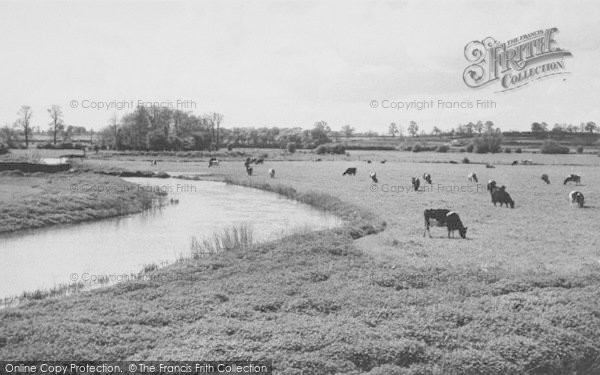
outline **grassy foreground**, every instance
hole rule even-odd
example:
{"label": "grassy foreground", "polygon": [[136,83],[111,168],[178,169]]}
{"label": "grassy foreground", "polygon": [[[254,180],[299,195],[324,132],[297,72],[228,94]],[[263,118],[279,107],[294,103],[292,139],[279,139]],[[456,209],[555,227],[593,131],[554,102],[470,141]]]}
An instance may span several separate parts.
{"label": "grassy foreground", "polygon": [[150,207],[153,199],[158,198],[154,193],[139,189],[135,185],[115,177],[82,172],[49,174],[41,173],[24,174],[19,171],[5,171],[0,173],[0,233],[28,229],[93,220],[140,212]]}

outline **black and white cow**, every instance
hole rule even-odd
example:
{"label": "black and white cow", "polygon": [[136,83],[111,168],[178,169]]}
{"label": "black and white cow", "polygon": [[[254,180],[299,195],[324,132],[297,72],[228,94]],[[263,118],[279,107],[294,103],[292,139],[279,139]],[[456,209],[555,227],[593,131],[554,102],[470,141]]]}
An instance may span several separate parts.
{"label": "black and white cow", "polygon": [[571,193],[570,191],[569,197],[572,205],[576,203],[580,209],[584,207],[584,197],[582,193],[578,191],[572,191]]}
{"label": "black and white cow", "polygon": [[440,227],[446,226],[448,230],[448,238],[452,232],[453,237],[454,235],[454,231],[458,230],[461,237],[465,240],[468,227],[465,228],[459,216],[456,212],[445,209],[427,209],[424,211],[425,227],[423,235],[425,238],[425,233],[429,233],[429,237],[431,238],[430,227],[432,225],[436,225]]}
{"label": "black and white cow", "polygon": [[414,190],[417,191],[419,190],[420,185],[420,181],[418,177],[412,177],[412,178],[411,182]]}
{"label": "black and white cow", "polygon": [[352,176],[356,175],[357,168],[353,167],[355,168],[347,168],[347,170],[342,174],[345,175],[352,175]]}
{"label": "black and white cow", "polygon": [[208,166],[209,168],[213,166],[219,166],[220,164],[219,160],[213,157],[209,159],[209,163]]}
{"label": "black and white cow", "polygon": [[275,171],[272,167],[268,172],[270,177],[273,178],[275,177]]}
{"label": "black and white cow", "polygon": [[500,204],[502,208],[503,203],[508,208],[509,204],[511,208],[514,208],[515,203],[514,202],[510,196],[505,190],[505,186],[500,186],[502,187],[494,187],[491,191],[490,190],[492,203],[493,203],[495,207],[497,203],[501,203]]}
{"label": "black and white cow", "polygon": [[370,172],[370,174],[369,175],[372,180],[372,182],[377,183],[378,183],[378,180],[375,172]]}
{"label": "black and white cow", "polygon": [[471,173],[468,174],[468,180],[471,182],[475,182],[477,183],[478,181],[476,173],[471,172]]}
{"label": "black and white cow", "polygon": [[252,176],[253,168],[249,166],[246,167],[246,171],[248,175],[248,176]]}
{"label": "black and white cow", "polygon": [[547,174],[542,174],[541,179],[548,184],[550,184],[549,178]]}
{"label": "black and white cow", "polygon": [[428,184],[432,184],[432,180],[430,174],[426,173],[423,174],[423,178]]}
{"label": "black and white cow", "polygon": [[487,190],[491,193],[494,188],[495,188],[497,184],[495,180],[494,179],[490,179],[488,182],[487,186]]}
{"label": "black and white cow", "polygon": [[578,185],[579,185],[581,181],[581,177],[578,175],[574,174],[570,174],[564,181],[564,185],[565,185],[569,182],[575,182],[577,186]]}

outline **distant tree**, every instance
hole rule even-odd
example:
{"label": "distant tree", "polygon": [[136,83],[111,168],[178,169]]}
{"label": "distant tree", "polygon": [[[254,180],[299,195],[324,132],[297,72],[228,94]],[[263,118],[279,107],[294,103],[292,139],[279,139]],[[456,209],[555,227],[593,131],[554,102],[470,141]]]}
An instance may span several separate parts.
{"label": "distant tree", "polygon": [[388,134],[392,136],[393,137],[395,137],[398,132],[399,134],[399,130],[397,125],[395,122],[391,122],[388,129]]}
{"label": "distant tree", "polygon": [[480,134],[481,134],[484,128],[484,123],[483,125],[482,121],[478,121],[475,125],[475,129],[479,135]]}
{"label": "distant tree", "polygon": [[52,105],[51,108],[47,109],[48,112],[52,121],[49,125],[51,126],[51,130],[53,134],[53,144],[56,145],[57,137],[57,133],[63,128],[62,117],[63,115],[61,107],[58,105]]}
{"label": "distant tree", "polygon": [[473,133],[474,127],[475,129],[475,124],[474,124],[471,122],[467,123],[469,124],[464,125],[466,132],[468,135],[472,135]]}
{"label": "distant tree", "polygon": [[351,137],[353,134],[355,130],[351,125],[343,125],[341,129],[345,136],[347,137]]}
{"label": "distant tree", "polygon": [[587,122],[584,128],[587,132],[592,133],[597,130],[597,126],[594,122],[590,121],[591,122]]}
{"label": "distant tree", "polygon": [[32,115],[32,111],[30,107],[26,105],[22,106],[18,113],[19,116],[18,123],[23,129],[24,131],[26,148],[27,146],[28,148],[30,129],[30,120]]}
{"label": "distant tree", "polygon": [[[213,136],[213,143],[215,144],[215,148],[217,151],[220,147],[219,143],[220,125],[222,121],[224,116],[219,113],[213,112],[208,115],[208,121],[211,127]],[[215,130],[216,132],[216,138],[215,135]]]}
{"label": "distant tree", "polygon": [[329,127],[325,121],[319,121],[314,124],[314,128],[310,131],[310,135],[313,141],[318,145],[330,142],[328,135],[331,131],[330,127]]}
{"label": "distant tree", "polygon": [[436,126],[435,125],[432,131],[432,135],[437,136],[439,136],[441,134],[441,130]]}
{"label": "distant tree", "polygon": [[486,121],[484,125],[485,127],[485,131],[489,133],[491,133],[492,132],[495,125],[494,124],[492,121],[488,120],[489,121]]}
{"label": "distant tree", "polygon": [[[547,126],[547,124],[544,123],[541,123],[535,122],[531,124],[531,129],[532,133],[543,133],[547,131]],[[546,126],[545,128],[544,125],[545,124]]]}
{"label": "distant tree", "polygon": [[419,128],[418,124],[414,121],[410,121],[410,123],[407,130],[412,137],[414,137],[418,134],[419,130]]}

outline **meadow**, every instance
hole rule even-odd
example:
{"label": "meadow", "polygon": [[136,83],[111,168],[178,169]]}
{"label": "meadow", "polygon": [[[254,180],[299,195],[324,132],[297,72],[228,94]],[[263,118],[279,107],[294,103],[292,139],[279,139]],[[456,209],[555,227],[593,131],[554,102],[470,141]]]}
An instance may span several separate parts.
{"label": "meadow", "polygon": [[[598,157],[591,155],[565,155],[511,154],[479,155],[463,153],[351,152],[351,157],[326,155],[321,162],[312,162],[313,154],[275,154],[267,149],[254,151],[270,153],[264,165],[254,166],[254,176],[247,177],[240,156],[225,158],[220,167],[208,169],[205,157],[190,161],[174,156],[145,156],[93,157],[85,163],[86,168],[172,171],[204,174],[207,178],[274,191],[343,216],[348,225],[335,230],[294,235],[279,241],[188,260],[150,272],[154,277],[64,297],[30,301],[20,307],[0,310],[0,336],[8,339],[0,349],[0,357],[10,360],[61,358],[95,360],[118,359],[272,359],[279,374],[600,374],[600,237],[596,228],[600,211]],[[448,239],[445,228],[431,228],[433,238],[423,237],[423,209],[448,208],[458,212],[468,230],[467,239]],[[506,187],[516,204],[514,209],[493,206],[484,184],[492,178]],[[428,172],[434,181],[417,193],[410,188],[410,179]],[[586,196],[586,208],[580,209],[570,206],[568,192],[577,189]],[[582,175],[582,186],[563,186],[562,181],[570,172]],[[510,166],[511,160],[531,159],[537,164]],[[345,168],[358,167],[357,176],[341,176]],[[467,181],[469,171],[478,174],[479,184]],[[374,185],[367,175],[376,171],[380,183]],[[541,173],[549,174],[551,185],[540,180]],[[276,169],[275,179],[268,178],[268,168]],[[155,167],[148,164],[151,157],[161,160]],[[485,163],[495,163],[495,168],[485,168]],[[459,163],[466,156],[472,164]]]}

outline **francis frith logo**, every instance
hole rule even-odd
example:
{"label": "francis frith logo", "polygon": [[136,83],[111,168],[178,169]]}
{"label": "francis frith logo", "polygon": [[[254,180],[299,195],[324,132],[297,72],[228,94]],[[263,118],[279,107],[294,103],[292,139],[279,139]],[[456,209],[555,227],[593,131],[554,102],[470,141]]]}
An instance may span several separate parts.
{"label": "francis frith logo", "polygon": [[472,88],[478,88],[498,81],[501,87],[500,92],[519,88],[539,79],[555,75],[567,74],[564,59],[573,55],[569,51],[559,48],[556,41],[557,27],[543,30],[539,30],[512,39],[502,43],[491,37],[486,38],[481,41],[473,41],[466,45],[464,52],[466,58],[471,64],[464,70],[463,79],[466,85]]}

